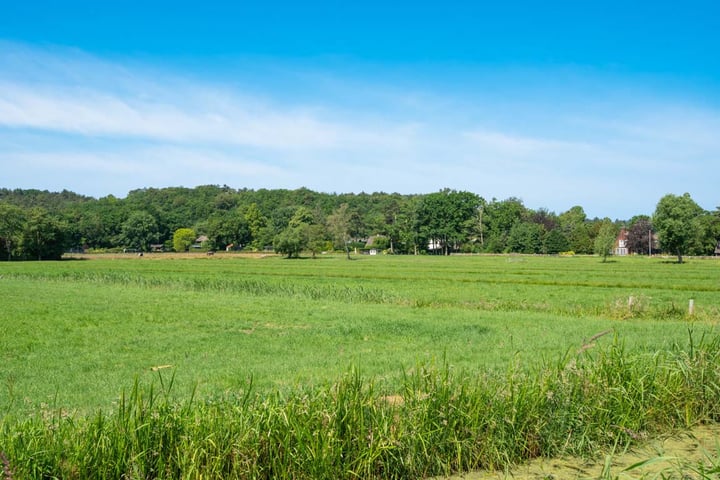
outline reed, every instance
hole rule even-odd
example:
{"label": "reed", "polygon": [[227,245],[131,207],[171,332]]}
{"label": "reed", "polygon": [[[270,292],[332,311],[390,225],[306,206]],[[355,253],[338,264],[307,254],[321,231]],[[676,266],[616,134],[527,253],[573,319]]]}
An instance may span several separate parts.
{"label": "reed", "polygon": [[[384,391],[354,368],[333,383],[287,392],[258,393],[250,382],[232,398],[172,400],[173,378],[158,370],[156,380],[147,386],[136,382],[114,411],[81,416],[58,411],[29,418],[4,417],[0,423],[0,441],[6,478],[186,478],[420,478],[478,469],[502,470],[527,459],[568,454],[590,456],[636,444],[659,433],[720,420],[720,338],[689,333],[687,343],[657,352],[628,351],[617,336],[609,346],[579,349],[529,369],[513,364],[504,372],[481,374],[457,371],[448,363],[421,365],[405,372],[398,391]],[[715,466],[702,466],[702,478],[712,478]]]}

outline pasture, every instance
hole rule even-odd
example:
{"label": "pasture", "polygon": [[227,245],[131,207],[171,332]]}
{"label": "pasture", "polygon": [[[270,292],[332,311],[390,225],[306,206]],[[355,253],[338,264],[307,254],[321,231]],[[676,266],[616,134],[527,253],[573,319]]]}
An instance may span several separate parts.
{"label": "pasture", "polygon": [[[372,385],[372,394],[379,398],[408,398],[408,383],[423,383],[419,373],[428,370],[453,378],[478,380],[513,372],[531,376],[549,365],[562,369],[584,355],[618,347],[623,355],[640,356],[685,348],[695,338],[716,339],[720,308],[720,261],[692,259],[682,266],[661,258],[617,258],[605,264],[595,257],[462,256],[441,257],[360,256],[349,262],[342,256],[322,256],[315,260],[218,254],[212,257],[166,256],[159,254],[84,260],[0,264],[0,381],[0,412],[5,430],[24,419],[61,415],[75,417],[123,411],[127,398],[144,385],[155,385],[169,402],[232,402],[251,394],[256,398],[291,398],[304,392],[326,391],[355,378]],[[425,473],[450,472],[474,463],[420,469]],[[687,311],[692,298],[695,311]]]}
{"label": "pasture", "polygon": [[[454,368],[481,371],[506,367],[510,361],[531,367],[542,359],[555,359],[577,349],[596,333],[612,330],[632,349],[657,350],[687,338],[688,329],[711,330],[720,316],[720,262],[695,261],[679,266],[659,259],[625,258],[604,265],[595,258],[491,257],[359,257],[351,262],[339,256],[290,261],[276,257],[221,256],[183,259],[150,255],[141,258],[2,264],[0,314],[4,332],[0,340],[0,375],[5,387],[0,393],[0,408],[31,411],[44,404],[73,409],[107,407],[137,379],[149,380],[158,375],[152,369],[170,365],[176,376],[176,392],[184,394],[196,386],[201,396],[219,396],[242,388],[251,376],[257,389],[290,388],[332,381],[352,367],[383,381],[390,391],[403,369],[430,362],[446,362]],[[688,317],[688,300],[695,300],[695,316]]]}

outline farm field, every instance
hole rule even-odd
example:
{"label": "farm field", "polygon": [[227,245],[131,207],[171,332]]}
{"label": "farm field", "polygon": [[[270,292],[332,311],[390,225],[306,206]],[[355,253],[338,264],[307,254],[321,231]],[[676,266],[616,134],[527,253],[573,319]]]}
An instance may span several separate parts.
{"label": "farm field", "polygon": [[[106,408],[137,379],[145,380],[174,371],[176,393],[184,395],[195,387],[201,396],[223,395],[244,388],[251,376],[256,389],[284,389],[332,381],[353,366],[378,379],[390,390],[403,370],[428,361],[474,371],[505,368],[510,361],[530,367],[541,359],[555,359],[579,349],[593,335],[610,330],[632,349],[656,350],[687,339],[688,329],[714,331],[720,314],[720,262],[705,259],[678,266],[662,259],[624,258],[604,264],[594,257],[554,258],[514,256],[394,257],[357,257],[352,262],[335,256],[299,260],[249,257],[238,255],[184,258],[153,255],[135,257],[55,262],[2,264],[0,315],[4,333],[0,340],[0,377],[6,387],[0,391],[0,409],[29,411],[46,404],[72,409]],[[688,299],[695,300],[694,317],[688,316]]]}
{"label": "farm field", "polygon": [[[284,405],[297,397],[314,399],[312,392],[355,390],[354,381],[371,386],[364,394],[407,402],[424,400],[432,389],[443,387],[443,374],[459,382],[461,391],[445,398],[464,398],[463,384],[493,384],[492,377],[539,374],[549,366],[562,373],[593,351],[628,369],[635,363],[623,359],[646,355],[649,368],[662,367],[654,352],[682,350],[705,340],[717,346],[720,311],[720,261],[692,259],[680,266],[664,258],[618,258],[604,264],[596,257],[481,256],[432,257],[357,256],[350,262],[342,256],[322,256],[316,259],[287,260],[276,256],[215,255],[211,257],[160,255],[97,257],[56,262],[0,263],[0,381],[0,412],[6,432],[23,419],[93,416],[98,409],[110,415],[127,408],[126,399],[141,401],[138,390],[153,384],[167,401],[180,404],[191,398],[207,405],[235,401],[249,395]],[[427,475],[488,466],[496,468],[536,451],[521,445],[516,453],[504,453],[485,464],[464,459],[424,466],[403,465],[397,472],[419,471]],[[696,407],[720,419],[720,410],[686,404],[684,413],[663,422],[684,427],[693,425]],[[403,477],[369,467],[365,477]],[[628,427],[622,438],[631,438],[634,431]],[[576,454],[589,446],[569,448]],[[691,315],[688,308],[691,298],[695,306]],[[618,392],[620,399],[634,394]]]}

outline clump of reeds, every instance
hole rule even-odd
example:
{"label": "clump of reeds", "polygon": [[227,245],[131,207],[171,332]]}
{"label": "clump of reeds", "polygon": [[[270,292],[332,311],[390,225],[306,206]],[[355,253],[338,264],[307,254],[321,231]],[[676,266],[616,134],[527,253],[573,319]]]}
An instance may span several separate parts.
{"label": "clump of reeds", "polygon": [[627,353],[619,339],[602,338],[609,346],[596,345],[532,367],[514,365],[501,374],[457,372],[449,365],[421,365],[407,372],[398,391],[384,391],[354,369],[331,385],[263,396],[253,392],[251,385],[232,398],[202,401],[192,398],[184,402],[171,402],[172,381],[144,387],[136,383],[128,395],[123,395],[116,411],[85,417],[51,416],[12,421],[6,418],[0,425],[0,441],[19,478],[376,478],[419,478],[477,469],[504,469],[527,459],[568,454],[587,456],[640,441],[660,432],[720,420],[720,337],[695,339],[691,333],[688,345],[650,354]]}

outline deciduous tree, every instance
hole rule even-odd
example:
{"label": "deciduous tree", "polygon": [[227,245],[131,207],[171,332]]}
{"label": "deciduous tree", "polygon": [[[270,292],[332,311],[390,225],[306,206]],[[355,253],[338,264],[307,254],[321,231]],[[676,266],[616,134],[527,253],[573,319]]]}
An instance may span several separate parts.
{"label": "deciduous tree", "polygon": [[65,247],[65,233],[69,227],[42,207],[34,207],[28,214],[22,239],[21,244],[24,255],[39,260],[57,260],[61,258]]}
{"label": "deciduous tree", "polygon": [[512,229],[517,223],[521,222],[527,211],[521,200],[511,196],[510,198],[500,201],[494,199],[483,207],[482,213],[483,217],[483,241],[485,250],[494,253],[500,253],[508,250],[508,240]]}
{"label": "deciduous tree", "polygon": [[604,262],[606,262],[608,257],[611,253],[617,237],[617,229],[613,222],[609,218],[605,218],[602,222],[594,242],[594,250],[596,254],[601,256]]}
{"label": "deciduous tree", "polygon": [[476,219],[480,198],[475,194],[468,192],[445,189],[439,192],[426,195],[421,201],[418,211],[418,220],[421,237],[428,241],[439,241],[444,254],[449,254],[451,250],[455,248],[468,239],[468,235],[476,224]]}
{"label": "deciduous tree", "polygon": [[650,217],[644,215],[631,219],[630,227],[628,229],[627,247],[633,254],[651,254],[653,249],[653,227]]}
{"label": "deciduous tree", "polygon": [[26,218],[23,210],[17,206],[4,203],[0,203],[0,242],[2,246],[7,254],[7,261],[11,260],[14,250],[19,246],[24,228]]}
{"label": "deciduous tree", "polygon": [[145,211],[134,211],[122,225],[119,241],[127,247],[139,249],[141,251],[149,251],[150,245],[158,241],[158,228],[157,223],[154,217]]}
{"label": "deciduous tree", "polygon": [[275,237],[273,245],[275,251],[278,253],[287,255],[287,258],[299,257],[301,252],[306,246],[307,237],[305,234],[304,230],[307,225],[300,225],[298,226],[289,226]]}
{"label": "deciduous tree", "polygon": [[681,196],[669,194],[661,198],[657,205],[653,218],[653,223],[657,231],[662,248],[678,256],[678,263],[683,263],[683,256],[697,239],[699,231],[697,219],[703,214],[703,210],[691,197],[688,192]]}
{"label": "deciduous tree", "polygon": [[584,209],[580,206],[574,206],[569,210],[559,215],[558,218],[561,228],[570,245],[570,249],[577,253],[589,254],[593,252],[593,243],[591,239],[589,226]]}
{"label": "deciduous tree", "polygon": [[569,242],[560,228],[556,228],[549,231],[545,238],[545,253],[553,255],[568,251],[570,247]]}
{"label": "deciduous tree", "polygon": [[518,222],[511,228],[507,242],[507,248],[509,252],[529,254],[537,254],[542,252],[544,231],[543,227],[539,224],[530,222]]}
{"label": "deciduous tree", "polygon": [[351,217],[348,204],[343,202],[331,215],[327,217],[326,221],[329,233],[333,239],[335,247],[344,249],[346,253],[346,257],[350,260],[349,248],[348,244],[350,239],[350,228]]}
{"label": "deciduous tree", "polygon": [[193,229],[187,228],[180,228],[174,232],[173,239],[173,249],[177,252],[187,252],[194,243],[197,237],[196,233]]}

